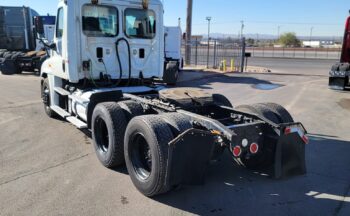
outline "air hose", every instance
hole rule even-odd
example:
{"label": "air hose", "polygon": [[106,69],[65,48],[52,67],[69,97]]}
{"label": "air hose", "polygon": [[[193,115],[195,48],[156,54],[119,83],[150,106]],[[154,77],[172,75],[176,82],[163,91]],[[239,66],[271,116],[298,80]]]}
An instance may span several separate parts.
{"label": "air hose", "polygon": [[122,80],[123,71],[121,62],[120,58],[119,49],[119,44],[122,40],[123,41],[127,44],[128,50],[128,56],[129,72],[129,76],[127,85],[129,86],[131,81],[131,51],[129,42],[124,38],[121,38],[116,41],[116,53],[118,61],[120,72],[119,80],[118,81],[116,85],[117,86],[119,86]]}

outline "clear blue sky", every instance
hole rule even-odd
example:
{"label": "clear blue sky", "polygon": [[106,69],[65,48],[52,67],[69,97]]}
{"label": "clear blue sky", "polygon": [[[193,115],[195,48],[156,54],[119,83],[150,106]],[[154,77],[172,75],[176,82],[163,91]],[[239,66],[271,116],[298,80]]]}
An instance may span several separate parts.
{"label": "clear blue sky", "polygon": [[[310,28],[314,26],[313,35],[322,36],[343,36],[345,18],[347,17],[350,6],[350,0],[252,0],[194,0],[193,21],[193,30],[195,34],[205,34],[207,30],[206,16],[212,16],[212,32],[218,33],[237,34],[240,29],[240,21],[244,19],[245,23],[244,32],[250,34],[272,34],[277,35],[279,25],[282,32],[291,31],[296,33],[301,36],[306,36],[310,34]],[[179,16],[182,20],[182,25],[184,30],[186,18],[186,0],[164,0],[165,6],[165,25],[177,25]],[[33,8],[42,14],[50,13],[54,15],[58,0],[0,0],[0,5],[14,5],[18,6],[25,5]]]}

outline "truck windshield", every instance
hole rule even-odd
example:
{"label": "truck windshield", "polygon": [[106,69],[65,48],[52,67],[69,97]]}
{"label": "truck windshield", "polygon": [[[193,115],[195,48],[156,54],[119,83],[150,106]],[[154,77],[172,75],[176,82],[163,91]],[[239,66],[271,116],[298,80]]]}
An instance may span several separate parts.
{"label": "truck windshield", "polygon": [[117,9],[113,7],[104,6],[88,5],[84,5],[83,8],[83,31],[86,36],[93,37],[113,37],[117,36],[118,32],[118,13]]}
{"label": "truck windshield", "polygon": [[156,23],[155,14],[154,12],[150,10],[136,9],[126,9],[125,12],[125,28],[126,26],[125,32],[128,37],[135,38],[140,38],[151,39],[155,37],[156,29]]}

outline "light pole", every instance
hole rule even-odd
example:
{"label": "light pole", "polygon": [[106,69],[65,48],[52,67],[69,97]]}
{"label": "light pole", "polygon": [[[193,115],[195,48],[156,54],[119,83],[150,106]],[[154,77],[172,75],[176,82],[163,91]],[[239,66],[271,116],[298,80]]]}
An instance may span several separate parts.
{"label": "light pole", "polygon": [[241,21],[241,38],[243,38],[243,32],[245,25],[244,26],[244,21]]}
{"label": "light pole", "polygon": [[208,43],[207,58],[207,68],[209,68],[209,62],[210,46],[210,26],[212,18],[213,17],[208,17],[210,16],[206,17],[206,19],[208,22]]}
{"label": "light pole", "polygon": [[281,26],[278,26],[278,30],[277,41],[280,37],[280,32]]}
{"label": "light pole", "polygon": [[310,32],[310,44],[309,44],[311,48],[312,37],[314,28],[315,27],[311,27]]}

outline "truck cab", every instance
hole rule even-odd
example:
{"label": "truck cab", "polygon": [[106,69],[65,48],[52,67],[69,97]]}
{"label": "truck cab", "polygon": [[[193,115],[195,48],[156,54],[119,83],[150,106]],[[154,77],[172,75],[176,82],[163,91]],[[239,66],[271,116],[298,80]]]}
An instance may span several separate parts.
{"label": "truck cab", "polygon": [[147,9],[143,8],[141,1],[112,1],[103,0],[97,1],[85,0],[65,1],[59,1],[57,17],[56,30],[54,41],[56,47],[52,52],[52,56],[43,66],[43,73],[53,75],[61,78],[73,83],[78,83],[82,80],[87,79],[97,82],[116,81],[137,79],[141,77],[145,79],[151,79],[157,77],[162,78],[163,72],[164,53],[159,50],[164,50],[163,31],[163,8],[160,0],[151,0],[148,5]]}

